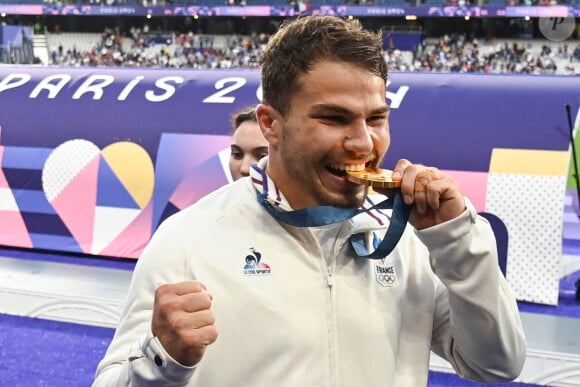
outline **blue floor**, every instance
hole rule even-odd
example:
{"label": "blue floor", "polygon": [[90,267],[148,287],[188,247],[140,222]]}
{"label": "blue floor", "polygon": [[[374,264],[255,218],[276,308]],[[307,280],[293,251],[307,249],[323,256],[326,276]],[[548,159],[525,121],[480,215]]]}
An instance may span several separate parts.
{"label": "blue floor", "polygon": [[0,385],[8,387],[31,387],[38,386],[61,387],[82,387],[91,385],[96,366],[103,355],[113,335],[113,329],[58,322],[47,320],[12,316],[0,314]]}
{"label": "blue floor", "polygon": [[522,387],[536,387],[539,386],[535,384],[512,382],[507,383],[485,384],[468,381],[459,377],[454,374],[435,372],[429,372],[429,378],[428,387],[442,387],[459,386],[464,387],[487,386]]}
{"label": "blue floor", "polygon": [[[90,386],[97,366],[113,336],[114,330],[112,329],[0,314],[0,385],[14,387],[48,386],[53,387],[75,387]],[[464,380],[453,374],[430,372],[429,387],[464,386],[484,386],[481,384]],[[513,383],[492,384],[492,386],[536,386],[531,384]]]}

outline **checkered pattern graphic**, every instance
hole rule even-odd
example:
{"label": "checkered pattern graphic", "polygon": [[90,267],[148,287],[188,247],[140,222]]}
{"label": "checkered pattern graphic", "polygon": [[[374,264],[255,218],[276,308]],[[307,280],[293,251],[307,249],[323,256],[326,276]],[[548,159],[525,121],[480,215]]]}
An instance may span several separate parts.
{"label": "checkered pattern graphic", "polygon": [[42,180],[45,194],[50,202],[59,196],[62,192],[91,161],[100,156],[101,151],[98,147],[89,141],[80,139],[77,139],[66,142],[55,149],[48,158],[43,169]]}
{"label": "checkered pattern graphic", "polygon": [[508,229],[509,235],[507,270],[507,279],[514,290],[518,300],[554,305],[558,303],[558,294],[562,240],[563,208],[564,200],[562,188],[565,184],[565,176],[550,176],[492,173],[489,176],[486,210],[500,217]]}

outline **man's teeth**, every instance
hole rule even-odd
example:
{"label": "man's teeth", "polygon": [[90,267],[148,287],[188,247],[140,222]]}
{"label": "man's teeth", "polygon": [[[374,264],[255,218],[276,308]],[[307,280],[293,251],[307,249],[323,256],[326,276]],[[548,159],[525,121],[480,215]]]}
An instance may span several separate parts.
{"label": "man's teeth", "polygon": [[362,164],[358,164],[338,165],[331,165],[331,168],[336,170],[343,171],[361,171],[365,169],[365,165],[364,163]]}

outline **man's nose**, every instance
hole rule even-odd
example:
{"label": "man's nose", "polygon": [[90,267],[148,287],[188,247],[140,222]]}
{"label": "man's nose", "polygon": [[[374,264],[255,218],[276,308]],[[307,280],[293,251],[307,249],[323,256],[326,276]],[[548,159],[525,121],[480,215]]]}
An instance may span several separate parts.
{"label": "man's nose", "polygon": [[345,140],[344,138],[343,145],[346,150],[351,151],[357,153],[370,153],[373,149],[373,142],[371,137],[371,133],[365,121],[357,121],[352,123],[346,131]]}

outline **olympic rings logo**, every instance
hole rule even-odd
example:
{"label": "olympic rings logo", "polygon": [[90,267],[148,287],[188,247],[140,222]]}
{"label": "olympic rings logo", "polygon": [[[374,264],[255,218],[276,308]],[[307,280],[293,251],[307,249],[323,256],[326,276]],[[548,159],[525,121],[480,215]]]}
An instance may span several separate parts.
{"label": "olympic rings logo", "polygon": [[396,275],[394,274],[377,274],[376,276],[377,280],[381,285],[386,286],[391,286],[395,284],[396,282]]}

